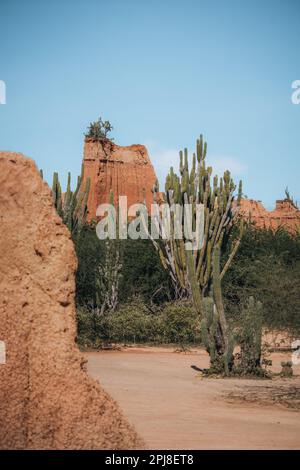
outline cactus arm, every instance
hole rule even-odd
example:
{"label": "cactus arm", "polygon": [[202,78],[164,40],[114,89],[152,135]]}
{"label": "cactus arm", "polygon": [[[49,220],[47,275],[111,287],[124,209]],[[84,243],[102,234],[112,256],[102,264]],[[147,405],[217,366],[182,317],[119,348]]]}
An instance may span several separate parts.
{"label": "cactus arm", "polygon": [[229,358],[229,342],[228,327],[227,323],[223,304],[221,284],[220,269],[220,246],[218,245],[214,248],[213,259],[213,291],[214,299],[218,315],[219,322],[223,340],[224,342],[224,357],[223,355],[225,375],[229,375],[229,363],[231,358]]}

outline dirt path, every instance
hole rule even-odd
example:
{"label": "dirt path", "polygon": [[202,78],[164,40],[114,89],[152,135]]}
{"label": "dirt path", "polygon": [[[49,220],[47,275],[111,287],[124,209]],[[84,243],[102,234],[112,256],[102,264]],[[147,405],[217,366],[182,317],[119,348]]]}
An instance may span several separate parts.
{"label": "dirt path", "polygon": [[[208,360],[206,353],[200,350],[188,354],[176,353],[166,348],[136,348],[119,351],[108,351],[96,353],[86,353],[89,373],[95,378],[99,379],[104,388],[117,400],[150,449],[300,449],[300,412],[294,409],[289,409],[284,404],[272,404],[272,396],[278,396],[274,392],[278,387],[293,388],[298,393],[300,389],[300,376],[292,379],[260,380],[232,379],[202,379],[190,366],[194,364],[207,368]],[[280,370],[280,360],[289,360],[289,354],[275,353],[272,357],[275,372]],[[263,399],[261,403],[251,402],[252,386],[257,398],[261,395],[257,391],[260,386]],[[294,371],[300,375],[300,366],[296,366]]]}

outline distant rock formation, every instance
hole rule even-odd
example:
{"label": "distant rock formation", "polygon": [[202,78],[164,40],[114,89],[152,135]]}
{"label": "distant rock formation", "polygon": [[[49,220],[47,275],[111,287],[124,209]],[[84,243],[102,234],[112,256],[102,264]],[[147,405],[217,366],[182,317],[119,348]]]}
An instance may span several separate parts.
{"label": "distant rock formation", "polygon": [[0,340],[5,343],[6,363],[0,362],[0,449],[129,449],[142,447],[142,443],[114,400],[100,387],[99,383],[88,376],[85,369],[85,360],[75,344],[76,331],[74,294],[77,263],[69,232],[54,209],[50,188],[42,179],[33,161],[19,154],[2,152],[0,156],[0,220],[1,224],[0,239]]}
{"label": "distant rock formation", "polygon": [[248,220],[250,220],[255,223],[256,228],[269,228],[275,230],[280,227],[284,228],[288,231],[293,234],[300,230],[300,210],[295,207],[289,199],[279,200],[276,201],[276,208],[272,211],[267,211],[264,207],[261,202],[251,199],[242,199],[240,212],[243,217]]}
{"label": "distant rock formation", "polygon": [[135,203],[141,203],[145,202],[149,212],[153,201],[152,189],[156,181],[156,175],[148,154],[146,147],[142,145],[119,146],[108,140],[96,140],[89,137],[85,138],[83,163],[84,167],[84,180],[89,177],[91,184],[88,202],[89,220],[96,219],[96,209],[100,204],[109,202],[109,194],[112,189],[116,205],[119,196],[127,196],[128,207]]}
{"label": "distant rock formation", "polygon": [[[88,204],[88,220],[96,219],[96,210],[100,204],[109,202],[110,191],[113,191],[115,204],[117,204],[119,196],[127,196],[128,207],[133,204],[145,202],[149,213],[153,202],[153,195],[152,191],[157,179],[154,169],[145,146],[141,145],[119,146],[107,139],[101,140],[85,137],[83,163],[84,169],[84,181],[89,177],[91,182]],[[266,211],[261,202],[250,199],[243,199],[241,205],[241,214],[246,220],[250,217],[258,228],[268,228],[275,229],[283,227],[293,234],[300,229],[300,212],[288,199],[276,201],[276,208],[272,211]],[[163,202],[163,193],[157,193],[159,203]]]}

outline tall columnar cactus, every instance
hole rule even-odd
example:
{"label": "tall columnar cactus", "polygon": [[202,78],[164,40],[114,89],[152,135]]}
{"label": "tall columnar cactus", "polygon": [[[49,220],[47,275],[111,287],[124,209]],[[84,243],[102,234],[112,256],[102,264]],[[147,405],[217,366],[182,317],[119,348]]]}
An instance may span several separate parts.
{"label": "tall columnar cactus", "polygon": [[217,316],[220,333],[221,343],[221,349],[219,352],[222,356],[224,371],[228,375],[233,365],[233,353],[234,343],[233,336],[229,328],[226,318],[222,295],[221,283],[220,260],[220,246],[218,245],[214,248],[213,259],[213,295]]}
{"label": "tall columnar cactus", "polygon": [[60,183],[58,173],[54,172],[53,178],[52,191],[53,201],[57,211],[60,216],[69,229],[73,237],[78,235],[86,221],[87,215],[87,205],[90,187],[90,178],[87,179],[84,187],[82,187],[83,181],[83,168],[80,176],[78,176],[76,188],[74,192],[71,189],[71,176],[69,172],[68,176],[68,180],[66,192],[63,195]]}
{"label": "tall columnar cactus", "polygon": [[[206,166],[207,145],[201,135],[196,144],[196,151],[193,155],[191,168],[189,168],[188,153],[187,149],[180,153],[180,175],[176,174],[172,167],[166,179],[165,192],[165,202],[171,207],[175,204],[179,204],[183,209],[182,213],[178,215],[171,211],[171,237],[161,242],[153,241],[155,246],[159,253],[163,265],[170,275],[174,286],[177,297],[191,296],[194,301],[195,307],[201,316],[203,316],[203,297],[208,294],[211,286],[213,268],[212,257],[216,246],[224,247],[229,237],[235,221],[239,225],[240,233],[234,244],[231,252],[220,275],[221,280],[229,267],[238,248],[242,232],[242,223],[237,218],[242,192],[242,182],[239,183],[237,198],[235,201],[234,195],[236,188],[229,171],[225,171],[223,177],[212,176],[212,168]],[[197,217],[197,208],[202,206],[204,214],[203,241],[201,249],[187,249],[187,245],[193,242],[185,237],[178,239],[174,236],[176,224],[185,225],[184,207],[188,204],[192,204],[192,227],[194,232],[200,229],[199,224],[203,224],[201,217]],[[155,202],[157,200],[158,184],[153,189]],[[160,223],[160,233],[163,230]]]}
{"label": "tall columnar cactus", "polygon": [[214,303],[212,296],[208,296],[203,299],[203,317],[201,321],[201,336],[202,342],[210,356],[210,360],[211,364],[215,364],[220,341],[219,342],[218,328],[219,328],[217,312]]}

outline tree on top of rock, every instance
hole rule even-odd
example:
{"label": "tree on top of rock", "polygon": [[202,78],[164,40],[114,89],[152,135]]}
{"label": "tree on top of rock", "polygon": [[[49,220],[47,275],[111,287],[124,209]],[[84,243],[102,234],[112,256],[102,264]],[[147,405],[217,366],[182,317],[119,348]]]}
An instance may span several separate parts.
{"label": "tree on top of rock", "polygon": [[[113,129],[113,127],[109,121],[103,121],[101,117],[96,121],[92,122],[91,122],[88,128],[88,132],[84,135],[88,138],[91,138],[95,140],[104,140],[108,139],[108,135]],[[114,140],[110,138],[109,140]]]}

